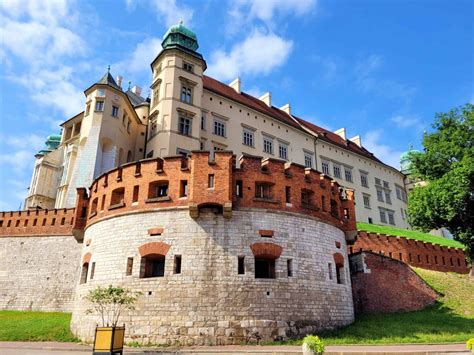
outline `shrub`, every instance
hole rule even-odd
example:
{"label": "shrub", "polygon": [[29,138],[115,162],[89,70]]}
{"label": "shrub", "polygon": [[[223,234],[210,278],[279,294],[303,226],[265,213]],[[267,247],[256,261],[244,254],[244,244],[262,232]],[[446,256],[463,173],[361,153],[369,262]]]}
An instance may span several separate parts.
{"label": "shrub", "polygon": [[318,336],[314,335],[307,335],[303,340],[303,344],[307,344],[305,345],[315,354],[324,354],[325,348],[325,346],[323,342]]}
{"label": "shrub", "polygon": [[474,338],[471,338],[467,340],[466,344],[466,348],[472,352],[474,351]]}

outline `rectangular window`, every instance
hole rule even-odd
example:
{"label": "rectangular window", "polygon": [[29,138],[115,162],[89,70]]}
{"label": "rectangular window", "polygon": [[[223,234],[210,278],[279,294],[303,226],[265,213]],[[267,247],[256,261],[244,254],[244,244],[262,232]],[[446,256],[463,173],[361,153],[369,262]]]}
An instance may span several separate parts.
{"label": "rectangular window", "polygon": [[341,168],[339,164],[333,164],[333,167],[334,177],[339,178],[341,178]]}
{"label": "rectangular window", "polygon": [[353,181],[352,176],[352,169],[346,167],[344,168],[345,176],[345,180],[349,182],[352,182]]}
{"label": "rectangular window", "polygon": [[313,155],[309,153],[305,153],[304,156],[305,167],[310,168],[314,167],[313,166]]}
{"label": "rectangular window", "polygon": [[288,277],[292,277],[293,275],[293,270],[292,259],[287,259],[287,275]]}
{"label": "rectangular window", "polygon": [[269,278],[274,279],[275,277],[275,261],[274,259],[262,258],[255,258],[255,278]]}
{"label": "rectangular window", "polygon": [[252,131],[244,129],[243,134],[243,144],[248,146],[253,147],[254,145],[254,134]]}
{"label": "rectangular window", "polygon": [[95,106],[95,111],[102,112],[104,108],[104,101],[98,100],[97,99]]}
{"label": "rectangular window", "polygon": [[194,67],[193,65],[183,61],[183,69],[186,71],[193,73],[194,71]]}
{"label": "rectangular window", "polygon": [[387,211],[389,224],[394,225],[395,225],[395,221],[394,212],[392,211]]}
{"label": "rectangular window", "polygon": [[112,106],[112,117],[118,117],[119,113],[119,107],[115,106]]}
{"label": "rectangular window", "polygon": [[333,278],[333,276],[332,263],[328,263],[328,268],[329,280],[332,280]]}
{"label": "rectangular window", "polygon": [[285,193],[286,203],[290,204],[291,202],[291,188],[290,186],[286,186],[285,189]]}
{"label": "rectangular window", "polygon": [[191,135],[191,119],[184,117],[180,117],[179,119],[179,123],[178,132],[183,135],[187,135],[187,136]]}
{"label": "rectangular window", "polygon": [[188,193],[188,181],[186,180],[181,180],[180,185],[180,197],[187,197]]}
{"label": "rectangular window", "polygon": [[269,138],[264,137],[263,140],[263,148],[264,152],[269,154],[273,154],[273,140]]}
{"label": "rectangular window", "polygon": [[182,260],[181,255],[175,255],[174,258],[174,274],[181,274],[181,268]]}
{"label": "rectangular window", "polygon": [[383,187],[389,189],[390,187],[389,183],[387,181],[383,181]]}
{"label": "rectangular window", "polygon": [[182,85],[181,92],[181,101],[190,104],[192,104],[192,88],[186,85]]}
{"label": "rectangular window", "polygon": [[399,200],[402,200],[401,193],[401,191],[399,187],[396,187],[396,195]]}
{"label": "rectangular window", "polygon": [[127,259],[126,276],[128,276],[132,275],[133,267],[133,257],[128,257]]}
{"label": "rectangular window", "polygon": [[384,202],[383,194],[383,190],[382,189],[377,187],[376,189],[377,193],[377,200],[381,202]]}
{"label": "rectangular window", "polygon": [[155,107],[159,101],[159,95],[160,87],[158,84],[157,86],[153,88],[153,92],[152,97],[153,106],[151,107]]}
{"label": "rectangular window", "polygon": [[279,146],[279,156],[281,159],[288,160],[288,145],[280,143]]}
{"label": "rectangular window", "polygon": [[379,178],[375,178],[375,185],[380,186],[381,186],[381,180]]}
{"label": "rectangular window", "polygon": [[383,223],[387,223],[386,215],[385,210],[380,209],[379,211],[380,217],[380,221]]}
{"label": "rectangular window", "polygon": [[364,207],[366,208],[370,208],[370,195],[364,194],[363,195],[363,199]]}
{"label": "rectangular window", "polygon": [[243,184],[242,180],[237,180],[236,183],[236,196],[239,197],[243,197]]}
{"label": "rectangular window", "polygon": [[363,172],[360,172],[361,180],[361,185],[364,187],[369,187],[368,182],[368,174]]}
{"label": "rectangular window", "polygon": [[322,166],[322,170],[323,174],[330,176],[328,175],[330,175],[330,171],[329,162],[324,160],[321,161]]}
{"label": "rectangular window", "polygon": [[89,102],[86,107],[85,116],[89,115],[90,111],[90,106],[91,106]]}
{"label": "rectangular window", "polygon": [[255,192],[255,196],[256,198],[267,199],[272,199],[272,185],[268,183],[256,183]]}
{"label": "rectangular window", "polygon": [[201,130],[206,130],[206,118],[203,114],[201,117]]}
{"label": "rectangular window", "polygon": [[391,194],[390,190],[385,190],[384,193],[385,197],[385,201],[387,204],[391,204]]}
{"label": "rectangular window", "polygon": [[98,89],[97,92],[97,96],[100,97],[105,97],[105,90],[103,89]]}
{"label": "rectangular window", "polygon": [[94,278],[95,272],[96,263],[94,262],[92,262],[91,268],[90,279],[92,280]]}
{"label": "rectangular window", "polygon": [[208,188],[214,188],[214,178],[215,178],[214,174],[209,174],[208,177]]}
{"label": "rectangular window", "polygon": [[217,120],[214,120],[214,134],[223,137],[225,137],[225,123],[221,121]]}
{"label": "rectangular window", "polygon": [[400,208],[401,216],[403,220],[405,220],[405,216],[403,208]]}
{"label": "rectangular window", "polygon": [[239,256],[238,259],[238,274],[241,275],[245,274],[245,257],[243,256]]}

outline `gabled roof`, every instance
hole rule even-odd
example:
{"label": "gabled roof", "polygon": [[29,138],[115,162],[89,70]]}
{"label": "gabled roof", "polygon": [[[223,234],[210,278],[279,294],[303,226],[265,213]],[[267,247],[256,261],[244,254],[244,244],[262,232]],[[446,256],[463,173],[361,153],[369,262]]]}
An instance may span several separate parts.
{"label": "gabled roof", "polygon": [[122,91],[121,87],[117,84],[112,76],[109,71],[95,84],[104,84],[109,85],[121,91]]}
{"label": "gabled roof", "polygon": [[134,107],[140,105],[144,103],[148,103],[148,100],[136,94],[130,90],[127,90],[125,93],[129,98],[131,102]]}
{"label": "gabled roof", "polygon": [[227,98],[271,117],[295,128],[309,133],[311,132],[320,139],[336,145],[360,155],[386,165],[365,148],[359,146],[353,142],[345,139],[334,133],[305,120],[289,114],[273,106],[270,107],[260,100],[244,92],[238,93],[231,87],[215,79],[204,75],[203,82],[204,89],[211,91],[219,95]]}

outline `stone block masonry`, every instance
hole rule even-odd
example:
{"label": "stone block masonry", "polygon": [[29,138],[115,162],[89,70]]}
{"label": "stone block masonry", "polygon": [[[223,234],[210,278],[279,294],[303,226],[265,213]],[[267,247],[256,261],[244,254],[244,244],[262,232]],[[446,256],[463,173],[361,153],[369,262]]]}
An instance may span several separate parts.
{"label": "stone block masonry", "polygon": [[[90,245],[84,244],[81,260],[91,265],[95,264],[93,278],[90,269],[88,281],[77,286],[75,307],[73,313],[72,328],[75,334],[86,340],[92,339],[97,318],[84,313],[89,306],[82,298],[88,291],[98,285],[121,285],[143,293],[134,311],[124,315],[128,341],[134,340],[145,343],[216,344],[239,343],[245,341],[284,339],[351,323],[354,319],[349,272],[344,232],[338,228],[312,217],[286,212],[248,208],[235,209],[230,220],[212,208],[202,208],[198,218],[192,218],[186,207],[135,212],[102,219],[87,227],[84,238]],[[145,277],[147,256],[154,257],[158,254],[164,261],[163,276]],[[256,266],[258,257],[274,261],[274,278],[256,278]],[[338,260],[340,280],[336,279],[336,258]],[[175,263],[178,256],[180,261],[179,271]],[[150,235],[150,231],[159,230],[159,234]],[[273,232],[260,234],[261,230]]]}
{"label": "stone block masonry", "polygon": [[13,310],[27,310],[71,312],[73,307],[74,293],[79,274],[79,262],[82,246],[71,236],[43,236],[39,237],[27,236],[23,237],[0,237],[0,309]]}

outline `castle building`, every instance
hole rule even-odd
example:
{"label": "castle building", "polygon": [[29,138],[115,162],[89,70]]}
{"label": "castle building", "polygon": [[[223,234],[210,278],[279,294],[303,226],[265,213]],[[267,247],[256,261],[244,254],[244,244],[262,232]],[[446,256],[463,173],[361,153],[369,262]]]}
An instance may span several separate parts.
{"label": "castle building", "polygon": [[[343,128],[332,132],[299,118],[292,111],[289,103],[279,108],[273,105],[270,92],[257,99],[241,90],[240,77],[228,85],[205,75],[206,63],[202,55],[197,52],[198,44],[196,35],[181,23],[168,29],[162,43],[163,49],[152,62],[151,98],[144,98],[139,87],[123,90],[120,75],[116,81],[108,71],[97,83],[85,90],[85,110],[62,124],[61,143],[56,150],[37,158],[42,161],[53,160],[56,174],[40,175],[35,167],[26,206],[27,208],[48,207],[62,208],[75,206],[76,188],[90,186],[93,180],[107,171],[125,163],[142,159],[180,155],[188,156],[192,150],[209,150],[212,158],[216,151],[229,150],[238,156],[251,155],[278,159],[318,170],[338,183],[355,191],[356,212],[357,220],[370,223],[394,225],[403,228],[409,228],[406,215],[407,201],[403,173],[381,161],[364,147],[360,136],[349,138]],[[47,200],[41,197],[42,185],[57,193],[49,191]]]}
{"label": "castle building", "polygon": [[[77,337],[92,342],[98,317],[87,312],[91,305],[84,297],[98,286],[114,285],[140,292],[135,309],[123,314],[127,341],[167,344],[234,344],[243,342],[282,340],[350,324],[355,319],[354,310],[368,304],[380,304],[371,287],[390,285],[389,300],[379,309],[414,310],[437,299],[434,294],[417,303],[426,290],[416,290],[415,273],[402,263],[443,271],[468,272],[464,253],[457,243],[441,246],[378,234],[357,231],[356,219],[406,226],[402,213],[405,207],[404,175],[381,162],[363,147],[359,137],[347,140],[343,129],[332,133],[292,115],[289,104],[280,109],[272,106],[270,93],[257,99],[241,91],[239,78],[228,86],[203,74],[207,65],[199,53],[196,35],[179,23],[165,34],[163,48],[151,65],[153,72],[152,99],[143,98],[140,87],[123,90],[120,76],[116,81],[109,72],[85,91],[85,110],[62,124],[62,136],[49,136],[45,148],[38,155],[25,211],[0,212],[0,309],[72,311],[71,329]],[[353,278],[350,271],[348,249],[356,271],[364,274]],[[354,294],[351,280],[360,280]]]}

